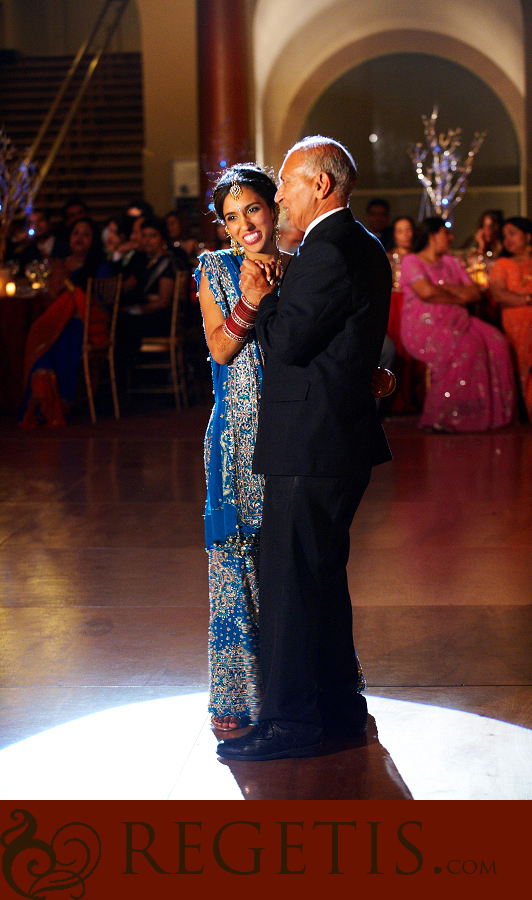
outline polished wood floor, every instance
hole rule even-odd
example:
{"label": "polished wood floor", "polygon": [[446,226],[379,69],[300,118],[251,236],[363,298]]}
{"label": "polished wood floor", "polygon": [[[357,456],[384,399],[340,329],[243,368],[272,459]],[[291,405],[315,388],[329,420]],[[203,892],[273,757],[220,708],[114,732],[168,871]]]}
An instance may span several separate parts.
{"label": "polished wood floor", "polygon": [[532,428],[522,424],[491,435],[424,435],[417,430],[415,418],[396,418],[385,423],[395,462],[377,468],[353,525],[349,574],[354,610],[354,639],[367,676],[370,725],[367,740],[329,747],[316,759],[228,765],[218,760],[206,712],[208,601],[202,513],[205,493],[201,444],[210,408],[205,401],[182,413],[146,402],[116,422],[107,415],[93,426],[83,410],[66,429],[21,432],[12,419],[1,419],[0,496],[1,673],[0,678],[0,798],[179,799],[532,799]]}

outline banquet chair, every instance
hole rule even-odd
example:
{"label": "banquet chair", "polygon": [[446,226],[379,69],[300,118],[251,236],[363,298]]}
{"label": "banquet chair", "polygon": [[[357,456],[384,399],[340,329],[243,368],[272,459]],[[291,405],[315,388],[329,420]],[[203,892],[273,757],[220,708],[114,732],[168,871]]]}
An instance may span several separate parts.
{"label": "banquet chair", "polygon": [[[120,419],[115,370],[114,353],[116,325],[122,278],[121,275],[88,279],[86,297],[82,351],[82,358],[86,390],[92,424],[96,423],[96,415],[94,401],[95,384],[110,383],[112,394],[115,419]],[[91,310],[95,305],[108,314],[109,319],[107,333],[90,336],[90,326]],[[108,377],[101,378],[101,373],[105,366],[108,372]]]}
{"label": "banquet chair", "polygon": [[[164,336],[144,337],[141,342],[139,353],[139,360],[132,368],[132,380],[129,387],[129,393],[156,394],[174,393],[176,408],[184,409],[188,407],[183,350],[184,338],[182,323],[182,304],[186,299],[190,274],[186,271],[177,271],[176,275],[172,302],[170,332]],[[164,381],[142,377],[146,373],[158,372],[168,372],[169,378]]]}

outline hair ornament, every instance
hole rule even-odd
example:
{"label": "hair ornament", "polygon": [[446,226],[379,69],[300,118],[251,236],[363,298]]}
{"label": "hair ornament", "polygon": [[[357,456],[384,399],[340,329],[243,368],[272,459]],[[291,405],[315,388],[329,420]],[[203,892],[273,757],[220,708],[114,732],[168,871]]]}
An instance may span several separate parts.
{"label": "hair ornament", "polygon": [[241,196],[243,192],[242,187],[238,180],[238,173],[235,172],[232,179],[231,186],[229,190],[229,194],[237,201]]}

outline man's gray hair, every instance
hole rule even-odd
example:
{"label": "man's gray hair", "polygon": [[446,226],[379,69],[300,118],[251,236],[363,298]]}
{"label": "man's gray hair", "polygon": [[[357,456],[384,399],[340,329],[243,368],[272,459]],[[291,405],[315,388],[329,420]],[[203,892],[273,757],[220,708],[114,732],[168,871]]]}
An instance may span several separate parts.
{"label": "man's gray hair", "polygon": [[333,179],[333,191],[339,195],[345,202],[355,185],[357,173],[356,165],[353,158],[347,149],[340,143],[330,138],[319,135],[304,138],[293,146],[288,152],[287,157],[296,152],[304,153],[303,169],[306,175],[311,177],[325,171]]}

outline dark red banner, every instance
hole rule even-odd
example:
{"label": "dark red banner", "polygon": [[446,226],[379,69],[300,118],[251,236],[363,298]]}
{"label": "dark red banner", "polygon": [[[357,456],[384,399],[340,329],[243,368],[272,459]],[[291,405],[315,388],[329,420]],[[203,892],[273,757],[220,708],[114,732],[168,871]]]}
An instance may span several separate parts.
{"label": "dark red banner", "polygon": [[528,873],[530,830],[526,820],[527,807],[524,802],[477,801],[317,802],[60,801],[56,802],[0,802],[1,898],[86,898],[92,900],[127,897],[132,900],[186,895],[210,888],[224,899],[230,890],[243,889],[254,898],[293,898],[294,890],[339,892],[339,896],[349,896],[359,889],[374,891],[403,887],[413,896],[471,896],[482,890],[482,896],[521,886]]}

